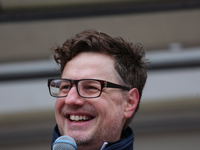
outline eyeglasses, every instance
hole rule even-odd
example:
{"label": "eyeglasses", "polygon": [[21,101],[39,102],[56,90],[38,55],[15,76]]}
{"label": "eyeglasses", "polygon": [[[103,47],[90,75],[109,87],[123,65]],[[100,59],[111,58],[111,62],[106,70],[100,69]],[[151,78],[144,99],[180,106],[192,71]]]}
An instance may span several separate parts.
{"label": "eyeglasses", "polygon": [[59,98],[64,97],[66,97],[68,94],[73,85],[75,84],[77,91],[79,95],[80,96],[84,98],[96,98],[100,96],[104,87],[111,88],[117,88],[125,90],[131,90],[129,89],[131,88],[120,85],[112,83],[107,81],[94,79],[83,79],[79,80],[61,79],[48,79],[48,82],[49,92],[51,96]]}

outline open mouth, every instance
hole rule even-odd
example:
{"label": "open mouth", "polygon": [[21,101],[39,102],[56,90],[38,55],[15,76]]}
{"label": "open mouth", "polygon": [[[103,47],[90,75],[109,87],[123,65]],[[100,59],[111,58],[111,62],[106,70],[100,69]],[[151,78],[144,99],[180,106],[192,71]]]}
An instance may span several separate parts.
{"label": "open mouth", "polygon": [[69,115],[68,117],[71,122],[83,122],[88,121],[93,119],[95,117],[83,115]]}

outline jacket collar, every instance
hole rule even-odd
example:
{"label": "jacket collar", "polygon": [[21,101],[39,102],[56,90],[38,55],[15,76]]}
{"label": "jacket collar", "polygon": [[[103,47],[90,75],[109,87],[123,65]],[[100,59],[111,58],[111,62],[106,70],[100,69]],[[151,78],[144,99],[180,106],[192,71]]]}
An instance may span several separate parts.
{"label": "jacket collar", "polygon": [[[129,127],[128,127],[122,132],[121,139],[115,142],[108,142],[108,143],[103,150],[133,150],[134,135],[132,129]],[[58,126],[56,125],[53,132],[52,143],[53,144],[57,138],[61,136],[60,132],[59,131]]]}
{"label": "jacket collar", "polygon": [[108,142],[108,144],[107,144],[105,149],[103,150],[133,150],[134,135],[132,129],[129,127],[128,127],[122,132],[121,139],[115,142]]}

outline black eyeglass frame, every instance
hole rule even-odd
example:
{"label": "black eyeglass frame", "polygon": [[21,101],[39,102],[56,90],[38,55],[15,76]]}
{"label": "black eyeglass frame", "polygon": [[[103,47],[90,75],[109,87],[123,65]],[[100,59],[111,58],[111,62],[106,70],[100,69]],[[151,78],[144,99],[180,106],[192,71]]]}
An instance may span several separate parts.
{"label": "black eyeglass frame", "polygon": [[[129,91],[131,89],[128,87],[124,86],[110,82],[108,81],[96,79],[86,79],[74,80],[62,78],[58,78],[56,79],[48,79],[48,84],[49,92],[52,97],[62,98],[63,97],[67,97],[68,94],[64,96],[56,96],[51,94],[50,83],[54,80],[65,80],[70,82],[71,83],[71,87],[69,88],[70,90],[75,83],[76,89],[77,91],[79,96],[85,98],[95,98],[100,97],[100,96],[102,92],[104,87],[111,88],[117,88]],[[79,92],[78,86],[78,82],[82,81],[85,80],[92,80],[100,82],[101,86],[101,90],[99,95],[94,97],[88,97],[82,96]]]}

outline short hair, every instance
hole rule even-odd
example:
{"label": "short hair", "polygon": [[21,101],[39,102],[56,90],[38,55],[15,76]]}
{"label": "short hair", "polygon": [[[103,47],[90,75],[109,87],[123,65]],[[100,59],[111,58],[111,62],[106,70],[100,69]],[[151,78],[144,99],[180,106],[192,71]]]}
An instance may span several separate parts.
{"label": "short hair", "polygon": [[121,79],[119,80],[123,82],[122,84],[131,88],[137,88],[139,92],[139,96],[140,96],[138,105],[137,105],[136,109],[131,118],[127,119],[125,126],[129,124],[137,111],[138,111],[143,89],[147,78],[145,51],[142,45],[138,43],[134,44],[127,42],[123,39],[121,37],[117,37],[113,38],[105,33],[99,32],[95,30],[85,30],[74,37],[67,39],[61,47],[57,46],[54,51],[54,58],[56,62],[60,65],[60,71],[63,72],[65,65],[69,61],[78,54],[84,52],[94,52],[101,53],[109,55],[113,57],[115,62],[115,69]]}

